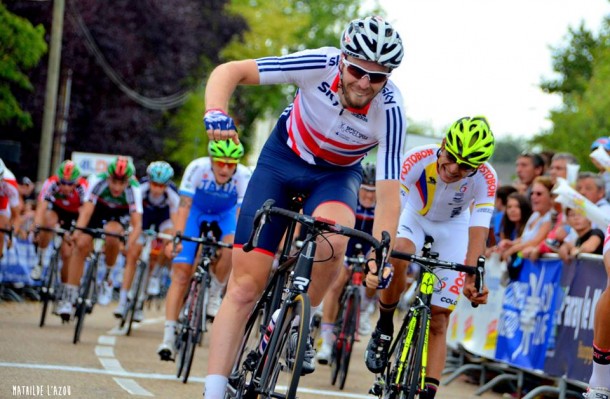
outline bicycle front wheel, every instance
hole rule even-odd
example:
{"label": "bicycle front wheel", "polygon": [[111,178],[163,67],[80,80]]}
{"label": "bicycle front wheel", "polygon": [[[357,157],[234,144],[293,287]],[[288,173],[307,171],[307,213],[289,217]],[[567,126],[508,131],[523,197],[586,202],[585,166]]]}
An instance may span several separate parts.
{"label": "bicycle front wheel", "polygon": [[[305,292],[294,298],[286,307],[284,315],[280,314],[270,341],[266,358],[262,359],[266,366],[261,378],[261,382],[259,399],[283,398],[288,399],[296,399],[296,393],[301,373],[306,348],[309,341],[309,327],[311,307],[309,297]],[[276,386],[279,384],[288,387],[285,391]],[[286,372],[285,377],[279,378],[282,371]]]}
{"label": "bicycle front wheel", "polygon": [[204,303],[207,287],[205,283],[205,275],[203,281],[196,284],[193,292],[193,296],[189,310],[189,325],[188,329],[189,333],[185,342],[184,368],[183,371],[183,383],[187,383],[194,357],[195,350],[202,336],[203,331],[202,327],[203,319],[203,313]]}
{"label": "bicycle front wheel", "polygon": [[358,289],[354,289],[348,297],[343,320],[343,326],[341,334],[343,336],[341,356],[339,372],[339,388],[343,391],[349,367],[349,366],[357,328],[360,305],[360,298]]}
{"label": "bicycle front wheel", "polygon": [[41,288],[42,311],[39,324],[39,327],[43,327],[45,323],[46,316],[49,302],[54,300],[55,298],[57,283],[56,285],[58,263],[59,249],[57,249],[52,256],[50,262],[47,272],[46,278]]}
{"label": "bicycle front wheel", "polygon": [[126,335],[129,336],[131,332],[135,314],[139,303],[144,300],[142,290],[148,265],[142,261],[138,261],[135,275],[129,295],[130,296],[127,308],[127,312],[122,320],[121,327],[127,322],[127,326]]}
{"label": "bicycle front wheel", "polygon": [[[84,321],[86,314],[92,311],[93,302],[97,273],[97,268],[98,256],[97,254],[87,268],[86,276],[81,286],[77,300],[75,316],[77,319],[73,341],[74,345],[80,341],[80,336],[84,325]],[[87,308],[91,306],[91,310]]]}
{"label": "bicycle front wheel", "polygon": [[389,393],[383,397],[391,399],[414,399],[420,392],[423,381],[425,370],[423,367],[422,361],[427,354],[426,337],[429,326],[429,313],[427,309],[422,309],[410,310],[395,349],[390,359],[393,365],[389,370],[387,377],[390,383],[386,384]]}

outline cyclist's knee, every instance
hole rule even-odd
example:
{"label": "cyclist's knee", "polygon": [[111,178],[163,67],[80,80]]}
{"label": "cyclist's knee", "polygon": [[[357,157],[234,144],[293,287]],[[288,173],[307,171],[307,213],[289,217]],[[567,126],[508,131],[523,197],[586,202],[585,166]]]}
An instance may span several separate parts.
{"label": "cyclist's knee", "polygon": [[172,269],[171,280],[173,284],[180,286],[186,286],[190,279],[192,273],[191,266],[187,264],[176,263],[172,265]]}
{"label": "cyclist's knee", "polygon": [[348,239],[347,237],[339,235],[334,235],[326,238],[319,241],[316,250],[316,260],[323,260],[331,262],[339,262],[343,263],[347,247]]}
{"label": "cyclist's knee", "polygon": [[226,297],[229,298],[235,302],[244,305],[253,303],[258,299],[266,281],[260,281],[256,276],[248,274],[243,274],[237,277],[233,275],[231,276],[230,283],[227,287]]}

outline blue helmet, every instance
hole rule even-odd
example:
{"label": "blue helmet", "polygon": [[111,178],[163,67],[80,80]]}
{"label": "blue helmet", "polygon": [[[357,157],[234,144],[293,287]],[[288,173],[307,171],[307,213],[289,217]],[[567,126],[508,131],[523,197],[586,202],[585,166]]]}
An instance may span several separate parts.
{"label": "blue helmet", "polygon": [[610,151],[610,138],[608,137],[599,137],[593,142],[591,146],[590,151],[592,151],[596,149],[601,146],[605,149],[605,150]]}
{"label": "blue helmet", "polygon": [[174,171],[170,164],[164,161],[155,161],[150,164],[147,168],[147,174],[150,180],[150,181],[161,184],[167,184],[172,178],[174,174]]}

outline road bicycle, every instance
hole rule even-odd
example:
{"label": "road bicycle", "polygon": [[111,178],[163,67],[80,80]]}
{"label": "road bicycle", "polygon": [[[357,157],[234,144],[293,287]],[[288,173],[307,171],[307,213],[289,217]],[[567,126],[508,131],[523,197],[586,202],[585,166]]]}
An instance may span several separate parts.
{"label": "road bicycle", "polygon": [[142,232],[142,236],[145,240],[138,260],[136,266],[136,271],[127,298],[127,304],[125,308],[125,313],[121,316],[120,327],[122,329],[127,325],[125,333],[128,337],[131,332],[136,312],[142,309],[147,296],[146,289],[149,273],[149,269],[150,255],[153,242],[157,239],[158,232],[152,227]]}
{"label": "road bicycle", "polygon": [[336,338],[332,349],[330,362],[331,368],[331,384],[335,385],[338,378],[339,384],[339,389],[344,389],[352,352],[359,324],[361,297],[361,287],[364,279],[366,262],[366,258],[362,251],[362,245],[358,243],[356,247],[357,252],[356,256],[350,257],[346,257],[345,262],[349,268],[349,278],[340,297],[340,305],[337,319],[334,326],[334,334]]}
{"label": "road bicycle", "polygon": [[[190,373],[196,347],[202,340],[207,328],[205,316],[206,314],[208,293],[211,283],[210,265],[216,259],[219,248],[232,248],[232,244],[218,241],[216,237],[220,235],[218,226],[215,221],[210,224],[204,223],[200,229],[201,233],[200,237],[191,237],[182,235],[178,233],[174,237],[160,233],[158,237],[165,239],[173,239],[174,247],[181,241],[188,241],[197,243],[201,248],[199,259],[195,272],[191,277],[185,301],[179,317],[175,344],[177,365],[177,378],[182,378],[183,383],[187,383]],[[172,360],[168,358],[162,360]]]}
{"label": "road bicycle", "polygon": [[41,328],[44,326],[49,303],[55,301],[60,295],[61,280],[59,275],[60,269],[61,248],[64,241],[64,236],[70,232],[59,227],[51,228],[40,226],[36,227],[36,233],[43,231],[53,233],[52,246],[52,252],[47,269],[40,288],[40,299],[42,303],[42,310],[39,325]]}
{"label": "road bicycle", "polygon": [[[384,399],[413,399],[425,389],[425,381],[428,353],[429,332],[431,317],[431,299],[438,281],[434,273],[435,268],[448,269],[475,275],[475,286],[481,293],[484,285],[484,270],[485,258],[479,256],[476,267],[445,261],[438,259],[438,253],[431,252],[433,238],[427,235],[421,255],[412,254],[401,252],[395,250],[391,252],[391,257],[409,261],[418,264],[421,268],[417,281],[418,293],[406,313],[401,326],[395,338],[390,346],[390,356],[385,369],[382,373],[378,374],[375,382],[369,393]],[[478,305],[473,303],[473,308]]]}
{"label": "road bicycle", "polygon": [[102,228],[74,227],[74,230],[79,230],[89,235],[93,238],[93,251],[89,258],[88,266],[84,277],[79,288],[79,293],[76,302],[75,317],[77,320],[73,339],[73,343],[76,344],[80,341],[80,337],[84,324],[85,316],[91,313],[95,304],[97,303],[98,293],[97,280],[99,264],[106,237],[113,237],[117,238],[124,243],[126,242],[126,233],[117,233],[107,232]]}
{"label": "road bicycle", "polygon": [[[274,200],[267,200],[261,209],[255,214],[253,230],[248,241],[242,248],[247,252],[256,247],[262,229],[266,222],[274,216],[290,219],[287,230],[277,269],[272,275],[262,295],[248,319],[237,357],[231,372],[225,398],[254,398],[267,399],[274,398],[295,399],[306,348],[310,343],[309,328],[311,306],[307,292],[310,282],[316,248],[318,239],[324,240],[327,233],[338,234],[359,239],[370,243],[376,251],[375,261],[380,266],[387,255],[390,238],[388,233],[384,232],[382,242],[361,231],[342,226],[331,220],[302,214],[297,211],[274,207]],[[296,228],[300,224],[307,232],[301,249],[293,254],[292,245]],[[292,200],[291,209],[300,209],[304,197],[299,195]],[[278,384],[282,371],[288,374],[282,382],[283,387]]]}

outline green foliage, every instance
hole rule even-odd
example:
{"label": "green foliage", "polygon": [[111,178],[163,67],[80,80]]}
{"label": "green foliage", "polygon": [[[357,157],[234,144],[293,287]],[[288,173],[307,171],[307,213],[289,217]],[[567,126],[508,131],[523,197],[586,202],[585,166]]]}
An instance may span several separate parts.
{"label": "green foliage", "polygon": [[551,111],[552,129],[537,136],[533,139],[533,143],[541,145],[546,149],[570,152],[577,157],[581,165],[581,170],[596,170],[589,158],[590,144],[600,136],[610,135],[610,97],[608,93],[610,89],[610,32],[607,19],[604,27],[597,38],[582,28],[577,31],[571,31],[570,47],[558,51],[554,56],[555,68],[562,76],[553,86],[556,92],[563,95],[564,106],[560,109]]}
{"label": "green foliage", "polygon": [[491,159],[491,164],[498,163],[514,163],[518,156],[525,148],[525,144],[523,140],[509,136],[501,139],[496,139],[495,148],[494,153]]}
{"label": "green foliage", "polygon": [[22,109],[12,92],[13,88],[32,91],[33,87],[24,71],[37,65],[40,59],[48,49],[44,38],[44,28],[40,25],[35,27],[28,21],[9,12],[1,1],[0,4],[0,125],[6,124],[10,121],[15,121],[18,127],[24,129],[32,126],[31,115]]}
{"label": "green foliage", "polygon": [[[221,58],[226,61],[286,54],[303,49],[330,46],[338,47],[340,35],[347,22],[358,17],[363,0],[303,0],[299,1],[285,0],[233,0],[226,6],[226,11],[247,20],[248,30],[241,35],[235,35],[231,43],[222,50]],[[262,86],[238,87],[233,96],[230,111],[236,122],[247,151],[255,120],[278,116],[291,100],[296,88],[290,85],[268,85]],[[184,165],[193,159],[195,138],[197,134],[202,138],[199,149],[205,149],[207,142],[201,119],[205,107],[202,88],[201,93],[194,94],[172,121],[172,125],[179,129],[179,137],[169,143],[176,151],[171,153],[174,161]],[[372,13],[379,12],[379,6],[375,3]]]}

